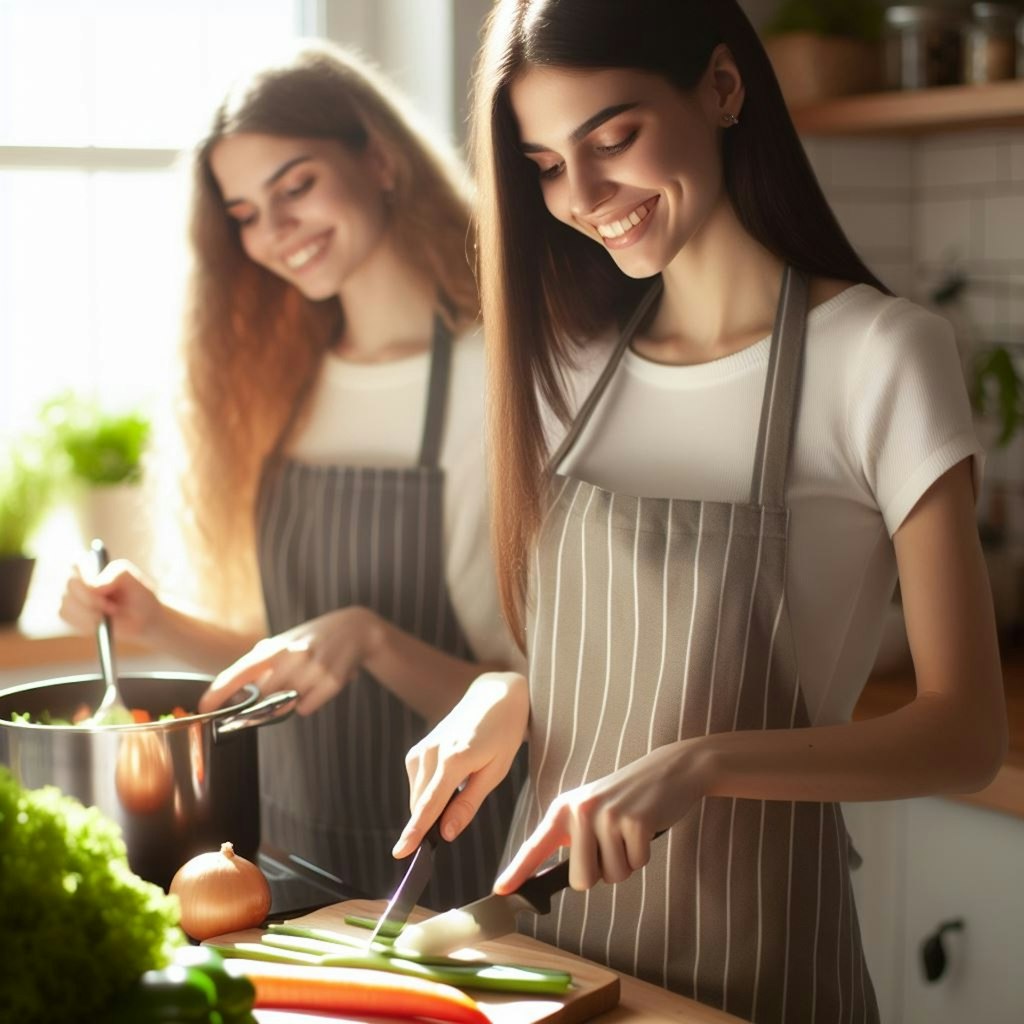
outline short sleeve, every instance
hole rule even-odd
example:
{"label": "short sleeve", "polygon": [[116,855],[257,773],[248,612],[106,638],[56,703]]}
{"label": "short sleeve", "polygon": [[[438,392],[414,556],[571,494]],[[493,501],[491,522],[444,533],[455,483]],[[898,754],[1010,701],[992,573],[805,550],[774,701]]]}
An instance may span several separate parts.
{"label": "short sleeve", "polygon": [[951,324],[945,319],[906,300],[896,300],[882,312],[864,335],[850,379],[851,385],[847,395],[848,435],[865,480],[881,512],[891,537],[929,487],[951,467],[971,456],[977,495],[985,455],[975,432],[969,400]]}

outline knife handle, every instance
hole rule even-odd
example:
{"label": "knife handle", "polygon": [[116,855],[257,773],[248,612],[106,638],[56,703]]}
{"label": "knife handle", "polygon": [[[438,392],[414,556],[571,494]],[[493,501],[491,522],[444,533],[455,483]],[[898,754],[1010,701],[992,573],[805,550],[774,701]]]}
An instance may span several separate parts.
{"label": "knife handle", "polygon": [[429,843],[432,849],[436,848],[443,840],[440,829],[441,825],[441,820],[446,810],[454,800],[462,791],[463,786],[459,786],[451,795],[440,813],[426,833],[421,843]]}
{"label": "knife handle", "polygon": [[[569,885],[569,858],[538,872],[521,885],[515,893],[524,898],[538,914],[550,913],[551,897]],[[652,837],[652,841],[664,834],[665,830],[660,830]]]}
{"label": "knife handle", "polygon": [[538,914],[547,914],[550,910],[552,896],[569,885],[569,862],[568,858],[555,865],[540,871],[528,879],[516,891],[516,895],[523,897]]}

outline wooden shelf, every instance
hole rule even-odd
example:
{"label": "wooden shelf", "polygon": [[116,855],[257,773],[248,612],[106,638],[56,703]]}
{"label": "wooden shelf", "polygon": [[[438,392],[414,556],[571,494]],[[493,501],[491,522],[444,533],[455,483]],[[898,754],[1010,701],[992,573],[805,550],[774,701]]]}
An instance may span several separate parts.
{"label": "wooden shelf", "polygon": [[803,136],[829,136],[883,134],[917,135],[947,131],[1009,126],[1024,126],[1024,79],[985,85],[947,87],[899,92],[876,93],[839,98],[795,109],[791,113],[797,129]]}

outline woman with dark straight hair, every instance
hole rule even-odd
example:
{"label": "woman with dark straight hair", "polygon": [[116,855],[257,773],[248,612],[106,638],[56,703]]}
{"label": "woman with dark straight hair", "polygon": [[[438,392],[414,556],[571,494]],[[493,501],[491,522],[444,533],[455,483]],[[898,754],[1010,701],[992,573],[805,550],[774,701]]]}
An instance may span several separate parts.
{"label": "woman with dark straight hair", "polygon": [[[499,579],[506,616],[528,654],[528,675],[486,674],[407,758],[414,813],[394,853],[408,853],[460,782],[467,783],[441,819],[451,834],[465,827],[525,736],[530,747],[530,783],[521,794],[496,892],[511,892],[553,856],[568,857],[571,887],[533,928],[545,940],[754,1021],[878,1020],[849,880],[850,846],[839,803],[976,790],[993,778],[1005,752],[1006,728],[993,610],[974,517],[974,490],[982,461],[949,324],[883,287],[847,242],[813,176],[759,39],[735,0],[499,0],[491,15],[478,70],[474,129],[479,198],[479,265],[489,352],[491,473]],[[897,579],[918,681],[917,699],[894,714],[854,724],[850,714],[871,669]]]}

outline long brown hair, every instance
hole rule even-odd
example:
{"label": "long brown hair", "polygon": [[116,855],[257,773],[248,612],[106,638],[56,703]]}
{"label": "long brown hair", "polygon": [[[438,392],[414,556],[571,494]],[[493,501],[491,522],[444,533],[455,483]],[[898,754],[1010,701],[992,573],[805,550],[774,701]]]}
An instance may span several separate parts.
{"label": "long brown hair", "polygon": [[547,213],[533,167],[522,155],[507,87],[527,64],[594,69],[629,68],[661,74],[683,92],[696,87],[717,45],[726,44],[746,85],[742,124],[722,134],[724,181],[729,198],[747,232],[782,260],[813,274],[870,284],[885,290],[847,241],[818,184],[790,118],[767,55],[753,27],[734,0],[498,0],[488,19],[475,76],[472,139],[478,194],[478,262],[489,363],[489,424],[493,529],[502,606],[511,629],[522,646],[527,559],[540,522],[547,455],[540,408],[541,399],[565,422],[569,416],[563,376],[576,343],[583,343],[620,320],[650,283],[623,275],[602,248]]}
{"label": "long brown hair", "polygon": [[458,331],[479,316],[476,283],[466,252],[470,219],[466,177],[453,158],[427,136],[406,104],[374,69],[355,55],[331,44],[304,42],[286,61],[265,68],[236,85],[217,109],[210,130],[193,154],[190,235],[193,260],[187,291],[183,342],[185,381],[181,419],[187,447],[187,527],[211,607],[230,623],[252,622],[260,606],[255,551],[254,506],[262,463],[293,423],[332,340],[340,334],[344,313],[336,300],[316,302],[253,261],[243,251],[236,223],[228,217],[209,160],[216,142],[231,134],[252,133],[298,138],[335,138],[356,154],[375,144],[395,171],[389,225],[398,250],[436,286],[452,328]]}

